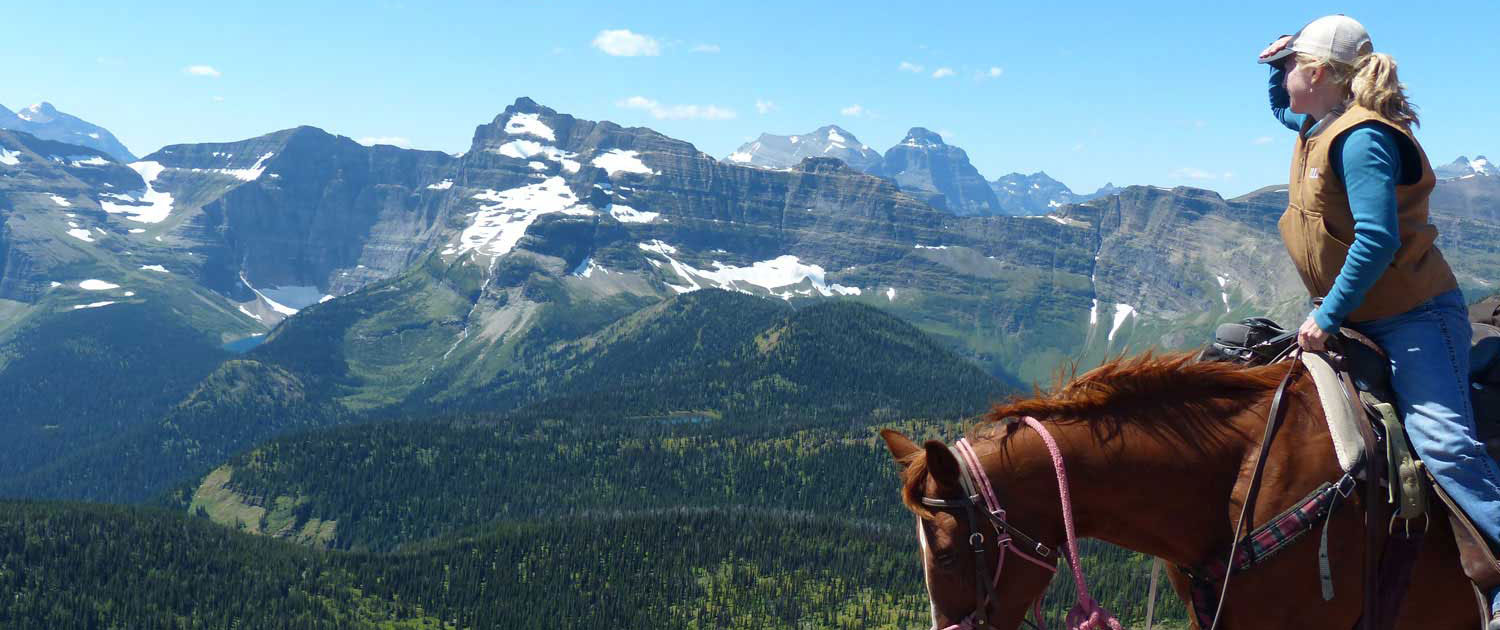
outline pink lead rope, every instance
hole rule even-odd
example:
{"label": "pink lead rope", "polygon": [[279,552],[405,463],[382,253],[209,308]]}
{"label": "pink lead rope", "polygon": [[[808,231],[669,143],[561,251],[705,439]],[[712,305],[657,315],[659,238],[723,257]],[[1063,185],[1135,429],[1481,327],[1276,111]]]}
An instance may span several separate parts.
{"label": "pink lead rope", "polygon": [[[1077,603],[1066,617],[1065,623],[1068,630],[1124,630],[1121,622],[1089,595],[1081,568],[1072,512],[1072,505],[1063,458],[1056,442],[1042,423],[1028,415],[1021,420],[1039,433],[1048,449],[1057,478],[1067,540],[1069,564],[1075,585]],[[960,439],[955,449],[965,461],[990,511],[1003,521],[1005,514],[975,452],[966,439]],[[1012,546],[1009,535],[1003,535],[999,541],[1000,559],[995,570],[994,585],[997,589],[1006,551],[1013,552],[1039,566],[1055,572],[1056,567]],[[965,630],[973,626],[972,615],[961,623],[951,626],[947,630]],[[1040,609],[1041,603],[1039,597],[1034,609],[1039,627],[1046,628]]]}

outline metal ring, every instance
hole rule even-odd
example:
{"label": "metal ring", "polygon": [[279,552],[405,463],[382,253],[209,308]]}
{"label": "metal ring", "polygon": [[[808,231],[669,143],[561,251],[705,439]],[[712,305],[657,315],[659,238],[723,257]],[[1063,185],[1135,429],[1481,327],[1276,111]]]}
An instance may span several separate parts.
{"label": "metal ring", "polygon": [[982,534],[978,532],[973,532],[969,538],[970,545],[975,549],[976,553],[983,553],[983,544],[984,538]]}
{"label": "metal ring", "polygon": [[[1388,525],[1388,535],[1395,535],[1394,524],[1398,519],[1402,521],[1405,529],[1405,537],[1409,539],[1412,537],[1410,523],[1416,518],[1408,519],[1400,518],[1398,514],[1393,514]],[[1420,515],[1424,522],[1424,527],[1422,532],[1424,535],[1430,530],[1431,522],[1431,518],[1429,514],[1424,511]]]}

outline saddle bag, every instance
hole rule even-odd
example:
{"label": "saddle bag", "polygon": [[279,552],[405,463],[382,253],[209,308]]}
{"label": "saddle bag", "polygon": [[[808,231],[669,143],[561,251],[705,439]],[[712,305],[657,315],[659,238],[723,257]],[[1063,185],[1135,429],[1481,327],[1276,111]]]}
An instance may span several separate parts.
{"label": "saddle bag", "polygon": [[1266,365],[1285,353],[1295,342],[1297,334],[1286,330],[1270,319],[1262,317],[1246,318],[1240,322],[1222,324],[1216,329],[1213,341],[1199,353],[1199,361],[1221,361],[1239,363],[1245,365]]}

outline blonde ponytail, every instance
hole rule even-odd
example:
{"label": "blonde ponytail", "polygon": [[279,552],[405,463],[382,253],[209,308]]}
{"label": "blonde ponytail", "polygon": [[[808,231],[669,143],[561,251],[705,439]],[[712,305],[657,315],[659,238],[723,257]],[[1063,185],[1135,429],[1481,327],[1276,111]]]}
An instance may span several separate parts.
{"label": "blonde ponytail", "polygon": [[1404,93],[1405,86],[1398,79],[1396,62],[1391,56],[1381,53],[1371,53],[1360,57],[1356,63],[1354,76],[1349,88],[1356,102],[1363,107],[1381,114],[1388,119],[1414,128],[1420,124],[1415,109]]}

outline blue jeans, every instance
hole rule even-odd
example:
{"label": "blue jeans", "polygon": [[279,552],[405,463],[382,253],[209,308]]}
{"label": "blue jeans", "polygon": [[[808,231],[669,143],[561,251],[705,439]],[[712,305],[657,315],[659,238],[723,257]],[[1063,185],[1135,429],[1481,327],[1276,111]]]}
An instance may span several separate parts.
{"label": "blue jeans", "polygon": [[1495,549],[1500,541],[1500,469],[1479,441],[1469,395],[1469,353],[1471,329],[1462,292],[1456,288],[1397,316],[1346,325],[1376,341],[1387,353],[1391,361],[1392,383],[1400,414],[1413,447],[1442,488],[1449,493]]}

